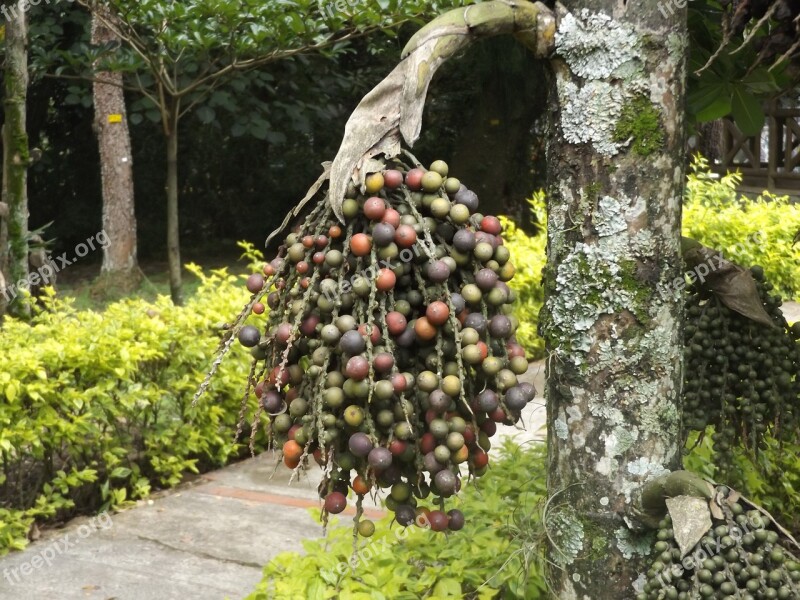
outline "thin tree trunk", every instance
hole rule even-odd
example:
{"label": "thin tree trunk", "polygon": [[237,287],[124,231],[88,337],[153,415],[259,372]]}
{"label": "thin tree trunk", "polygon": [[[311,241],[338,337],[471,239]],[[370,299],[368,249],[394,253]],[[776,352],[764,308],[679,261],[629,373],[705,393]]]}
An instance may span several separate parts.
{"label": "thin tree trunk", "polygon": [[169,277],[171,297],[174,304],[181,305],[183,301],[182,296],[182,286],[179,225],[178,170],[178,140],[177,119],[175,119],[166,139],[167,145],[167,234]]}
{"label": "thin tree trunk", "polygon": [[[4,201],[0,201],[0,319],[6,314],[7,310],[8,301],[6,289],[8,272],[8,232],[7,228],[8,206]],[[3,188],[2,197],[5,198],[4,185],[6,178],[4,165],[3,172]]]}
{"label": "thin tree trunk", "polygon": [[28,289],[28,219],[27,170],[30,162],[28,138],[26,127],[26,110],[28,79],[27,56],[27,26],[24,0],[17,3],[15,17],[7,20],[5,30],[6,47],[5,68],[5,123],[3,128],[4,165],[3,200],[8,206],[7,226],[8,242],[8,270],[4,299],[9,302],[9,313],[26,319],[30,314],[30,302],[21,289]]}
{"label": "thin tree trunk", "polygon": [[655,0],[624,4],[609,0],[571,0],[565,3],[574,13],[560,14],[551,86],[552,119],[548,151],[549,183],[548,263],[545,274],[546,301],[542,326],[549,354],[547,375],[549,500],[545,520],[551,545],[553,595],[562,599],[622,599],[635,597],[634,585],[645,570],[643,556],[649,551],[652,533],[638,529],[635,508],[643,483],[680,465],[681,295],[657,293],[682,280],[680,249],[680,209],[684,176],[684,109],[686,12],[670,4],[665,15]]}
{"label": "thin tree trunk", "polygon": [[[110,71],[96,71],[96,78],[110,83],[93,83],[93,96],[95,112],[95,124],[100,153],[103,200],[103,227],[108,243],[103,249],[103,262],[101,272],[102,288],[124,293],[136,288],[141,278],[137,262],[137,228],[134,207],[134,196],[131,147],[121,73]],[[100,5],[93,16],[92,29],[92,43],[98,45],[118,41],[117,37],[98,17],[97,12],[102,12],[107,19],[111,14],[107,7]]]}

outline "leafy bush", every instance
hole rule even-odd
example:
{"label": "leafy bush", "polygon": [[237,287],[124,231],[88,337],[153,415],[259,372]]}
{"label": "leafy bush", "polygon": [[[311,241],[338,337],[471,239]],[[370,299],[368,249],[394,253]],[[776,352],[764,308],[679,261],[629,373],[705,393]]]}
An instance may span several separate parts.
{"label": "leafy bush", "polygon": [[535,599],[545,597],[545,587],[538,563],[532,560],[538,549],[530,543],[529,532],[540,530],[539,505],[546,496],[546,471],[543,445],[533,445],[522,448],[510,441],[501,450],[502,456],[478,482],[466,486],[461,495],[459,508],[466,514],[467,524],[463,530],[446,535],[415,527],[403,530],[386,518],[376,524],[376,534],[361,545],[356,555],[358,561],[354,570],[348,566],[353,552],[352,528],[334,526],[326,539],[304,541],[305,556],[290,552],[280,554],[265,567],[264,578],[247,600],[293,600],[300,598],[355,600],[379,599],[408,600],[416,599],[471,598]]}
{"label": "leafy bush", "polygon": [[[505,217],[500,217],[504,230],[505,243],[511,254],[511,259],[516,269],[515,277],[510,281],[510,286],[518,296],[514,306],[514,314],[520,322],[516,335],[518,342],[524,346],[529,358],[540,358],[544,356],[544,342],[537,334],[538,318],[544,299],[544,294],[541,280],[546,258],[546,233],[543,226],[535,236],[529,236],[511,220]],[[538,191],[528,202],[536,216],[538,224],[546,224],[544,193]]]}
{"label": "leafy bush", "polygon": [[26,535],[34,520],[65,519],[80,511],[118,507],[148,494],[152,486],[167,487],[179,483],[185,474],[224,464],[243,449],[233,442],[248,361],[242,358],[225,361],[204,398],[193,409],[192,399],[209,365],[220,335],[218,325],[240,310],[247,295],[237,278],[219,270],[207,276],[196,266],[191,269],[202,281],[199,291],[184,307],[174,307],[166,296],[153,303],[130,299],[111,304],[103,313],[76,310],[72,302],[49,295],[31,324],[8,319],[0,332],[0,542],[0,554],[26,546]]}
{"label": "leafy bush", "polygon": [[741,174],[731,173],[719,178],[709,172],[707,160],[696,155],[689,175],[683,209],[683,234],[724,253],[727,258],[745,266],[759,265],[763,267],[766,277],[775,287],[776,292],[791,298],[800,296],[800,244],[793,245],[793,238],[800,229],[800,205],[790,203],[788,197],[780,197],[764,192],[754,200],[737,194],[736,188],[741,182]]}

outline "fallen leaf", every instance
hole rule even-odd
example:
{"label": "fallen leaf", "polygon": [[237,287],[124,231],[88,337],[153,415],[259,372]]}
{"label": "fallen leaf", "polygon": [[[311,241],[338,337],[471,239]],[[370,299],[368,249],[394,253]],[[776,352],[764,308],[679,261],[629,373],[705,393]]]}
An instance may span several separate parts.
{"label": "fallen leaf", "polygon": [[682,558],[692,550],[712,526],[711,516],[707,500],[693,496],[679,496],[665,500],[671,518],[674,537],[679,547]]}

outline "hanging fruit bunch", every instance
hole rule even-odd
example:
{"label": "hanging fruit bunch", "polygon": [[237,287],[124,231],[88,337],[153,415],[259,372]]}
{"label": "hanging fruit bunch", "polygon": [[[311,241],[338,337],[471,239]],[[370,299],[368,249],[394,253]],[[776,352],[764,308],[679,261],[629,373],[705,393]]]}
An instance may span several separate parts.
{"label": "hanging fruit bunch", "polygon": [[[758,598],[786,600],[800,598],[800,574],[799,547],[793,538],[766,513],[726,486],[717,486],[714,491],[714,515],[703,524],[700,520],[676,522],[668,513],[660,522],[644,589],[636,596],[637,600],[692,600],[706,598],[754,599]],[[687,530],[691,530],[692,542],[686,542]]]}
{"label": "hanging fruit bunch", "polygon": [[465,516],[458,510],[445,511],[445,500],[458,492],[464,477],[484,474],[489,460],[487,453],[498,423],[514,423],[535,393],[532,386],[517,379],[528,367],[523,348],[513,339],[517,323],[510,312],[515,293],[507,285],[515,273],[496,218],[478,213],[478,196],[448,174],[448,164],[436,160],[428,170],[396,162],[368,175],[359,190],[352,184],[341,207],[345,222],[340,223],[326,197],[285,240],[276,258],[248,280],[252,313],[261,314],[269,307],[265,326],[241,325],[236,336],[253,354],[252,384],[259,401],[259,413],[269,416],[268,435],[290,469],[303,469],[312,457],[322,468],[323,521],[345,509],[347,496],[356,497],[356,530],[370,536],[375,526],[360,519],[362,498],[376,488],[387,489],[386,504],[403,527],[414,523],[423,510],[416,502],[432,496],[435,510],[424,509],[431,530],[462,529]]}
{"label": "hanging fruit bunch", "polygon": [[709,424],[715,427],[713,438],[719,464],[723,469],[730,468],[730,450],[738,445],[757,451],[766,434],[780,440],[797,442],[800,418],[800,324],[789,327],[780,309],[781,297],[771,294],[772,285],[765,280],[763,269],[755,265],[749,272],[754,282],[753,301],[763,308],[763,317],[758,321],[732,309],[713,291],[696,282],[688,288],[685,335],[684,421],[688,429],[703,431]]}

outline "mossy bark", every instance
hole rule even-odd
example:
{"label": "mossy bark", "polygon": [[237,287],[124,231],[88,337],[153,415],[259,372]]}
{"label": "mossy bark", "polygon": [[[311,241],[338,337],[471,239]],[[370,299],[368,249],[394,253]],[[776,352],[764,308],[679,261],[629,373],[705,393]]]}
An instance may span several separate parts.
{"label": "mossy bark", "polygon": [[28,218],[27,171],[30,160],[26,122],[26,111],[28,80],[27,55],[27,25],[26,14],[21,0],[17,8],[17,17],[7,21],[5,29],[6,54],[4,79],[5,91],[5,121],[3,128],[4,163],[3,168],[3,201],[8,205],[8,215],[6,225],[8,240],[7,275],[5,299],[9,301],[8,311],[15,316],[26,318],[30,315],[30,304],[28,298],[19,288],[27,289],[28,275]]}
{"label": "mossy bark", "polygon": [[[96,70],[93,88],[93,97],[95,113],[95,125],[100,153],[103,200],[103,227],[109,243],[103,249],[102,280],[93,288],[98,291],[106,291],[112,295],[129,292],[138,286],[142,275],[137,263],[137,228],[134,207],[134,193],[131,144],[126,113],[122,74],[118,72]],[[93,14],[92,29],[92,44],[101,45],[119,41],[113,31],[103,21],[112,18],[109,9],[99,5]]]}
{"label": "mossy bark", "polygon": [[[547,374],[549,490],[551,498],[545,520],[551,544],[553,594],[558,598],[607,599],[632,598],[644,567],[643,557],[649,550],[648,532],[640,530],[635,507],[645,483],[679,466],[680,460],[681,302],[657,293],[658,284],[666,286],[681,274],[680,241],[680,208],[684,177],[684,142],[683,109],[686,51],[686,14],[679,9],[665,19],[654,0],[626,4],[585,0],[565,2],[569,10],[559,14],[551,86],[551,130],[549,134],[548,263],[545,275],[546,301],[541,325],[549,353]],[[636,140],[619,140],[617,125],[624,107],[644,96],[658,114],[662,138],[645,159],[634,151]]]}

